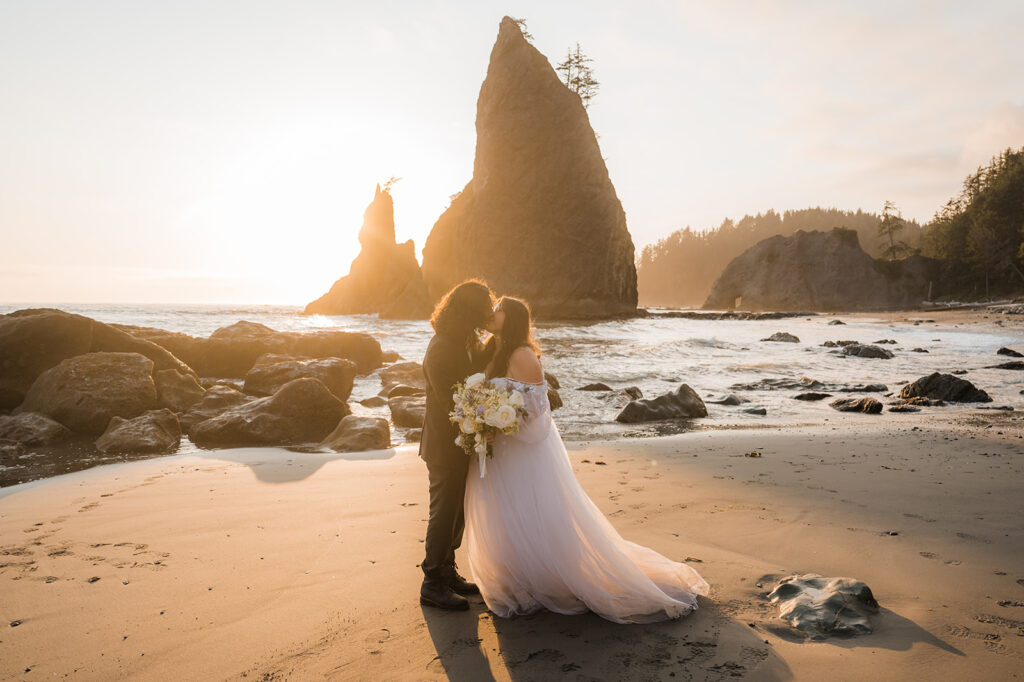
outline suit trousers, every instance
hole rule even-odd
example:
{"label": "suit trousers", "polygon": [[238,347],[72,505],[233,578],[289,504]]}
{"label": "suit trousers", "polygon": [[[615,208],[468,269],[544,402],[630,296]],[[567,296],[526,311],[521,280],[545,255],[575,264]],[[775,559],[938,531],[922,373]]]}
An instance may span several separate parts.
{"label": "suit trousers", "polygon": [[454,564],[456,551],[462,543],[464,528],[464,499],[470,458],[466,456],[453,461],[436,464],[427,463],[429,483],[429,514],[425,542],[425,557],[421,567],[427,580],[440,581],[448,568]]}

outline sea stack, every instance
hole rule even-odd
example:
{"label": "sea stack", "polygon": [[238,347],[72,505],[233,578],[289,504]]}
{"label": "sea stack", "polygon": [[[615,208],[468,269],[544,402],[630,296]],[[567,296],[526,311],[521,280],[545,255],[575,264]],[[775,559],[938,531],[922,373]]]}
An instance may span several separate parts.
{"label": "sea stack", "polygon": [[498,293],[522,297],[529,302],[536,316],[546,318],[606,318],[636,312],[637,284],[633,245],[620,204],[580,97],[564,85],[546,58],[525,37],[515,21],[506,16],[501,23],[477,104],[477,142],[473,177],[434,225],[423,250],[423,275],[432,299],[437,300],[452,286],[469,277],[481,277]]}
{"label": "sea stack", "polygon": [[363,224],[359,233],[361,251],[351,265],[349,274],[336,281],[328,292],[306,306],[304,313],[334,315],[378,313],[381,318],[424,319],[430,315],[431,305],[415,254],[415,248],[412,239],[397,245],[395,238],[393,200],[389,192],[378,185],[373,200],[365,211]]}

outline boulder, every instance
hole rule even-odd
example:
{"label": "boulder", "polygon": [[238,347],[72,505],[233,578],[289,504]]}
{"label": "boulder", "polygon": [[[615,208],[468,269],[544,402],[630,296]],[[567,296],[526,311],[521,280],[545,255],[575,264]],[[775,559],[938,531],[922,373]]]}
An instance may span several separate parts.
{"label": "boulder", "polygon": [[394,424],[399,427],[422,428],[425,417],[425,398],[408,396],[389,398],[388,403]]}
{"label": "boulder", "polygon": [[285,445],[314,442],[320,442],[336,428],[341,419],[349,413],[347,404],[340,400],[317,379],[307,377],[296,379],[284,385],[273,395],[230,408],[216,416],[196,424],[189,430],[189,437],[196,444],[205,447],[242,446],[249,445]]}
{"label": "boulder", "polygon": [[157,406],[157,394],[152,375],[154,364],[149,358],[137,353],[93,352],[66,359],[41,374],[30,387],[22,403],[14,413],[35,412],[45,414],[72,430],[84,434],[102,434],[113,416],[131,418]]}
{"label": "boulder", "polygon": [[938,279],[939,261],[917,256],[893,262],[872,258],[861,249],[856,231],[844,228],[835,228],[829,232],[800,230],[789,236],[776,235],[762,240],[731,261],[718,278],[704,304],[705,309],[731,309],[788,311],[795,310],[835,311],[913,307],[927,296],[929,282]]}
{"label": "boulder", "polygon": [[563,407],[563,402],[558,391],[552,387],[548,387],[547,391],[547,395],[549,402],[550,409],[553,411],[562,407]]}
{"label": "boulder", "polygon": [[244,377],[253,366],[258,358],[267,353],[315,358],[337,357],[353,361],[361,374],[370,372],[382,365],[380,344],[371,336],[365,333],[336,331],[298,332],[282,332],[258,323],[241,321],[215,331],[200,346],[200,357],[197,361],[196,368],[202,376],[235,377]]}
{"label": "boulder", "polygon": [[926,349],[918,347],[914,347],[910,352],[923,353],[928,353],[930,352]]}
{"label": "boulder", "polygon": [[358,401],[362,406],[370,408],[382,407],[387,405],[387,398],[380,396],[372,396]]}
{"label": "boulder", "polygon": [[6,415],[0,416],[0,439],[13,441],[30,446],[48,445],[66,440],[74,435],[68,428],[43,414],[32,412],[25,412],[15,415]]}
{"label": "boulder", "polygon": [[556,375],[546,371],[543,374],[545,381],[549,387],[557,390],[561,388],[560,383],[556,376]]}
{"label": "boulder", "polygon": [[922,397],[942,400],[952,402],[992,402],[992,398],[984,391],[975,387],[970,381],[948,374],[936,372],[906,385],[901,389],[900,396],[904,400],[917,397]]}
{"label": "boulder", "polygon": [[356,452],[370,450],[386,449],[390,447],[390,427],[387,420],[379,417],[365,417],[349,415],[341,419],[337,426],[324,440],[321,445],[339,452]]}
{"label": "boulder", "polygon": [[762,407],[751,407],[742,409],[741,412],[751,414],[762,416],[765,416],[767,413],[766,409]]}
{"label": "boulder", "polygon": [[184,374],[172,369],[154,371],[153,378],[157,393],[157,400],[159,405],[168,408],[175,413],[184,412],[201,400],[206,391],[199,383],[194,375]]}
{"label": "boulder", "polygon": [[805,401],[817,401],[831,396],[831,393],[815,392],[805,392],[793,396],[793,399]]}
{"label": "boulder", "polygon": [[178,447],[182,434],[179,421],[175,414],[166,408],[148,411],[131,419],[125,419],[116,416],[111,419],[107,428],[95,443],[97,449],[105,453],[132,453],[161,454],[169,452]]}
{"label": "boulder", "polygon": [[406,442],[413,443],[419,443],[422,439],[422,428],[411,428],[406,431],[405,438]]}
{"label": "boulder", "polygon": [[623,407],[616,417],[616,421],[624,423],[632,423],[661,420],[700,417],[707,417],[706,406],[697,393],[686,384],[682,384],[676,391],[662,395],[652,399],[634,400]]}
{"label": "boulder", "polygon": [[827,347],[844,347],[850,345],[858,344],[858,342],[853,340],[839,340],[835,341],[827,340],[820,345]]}
{"label": "boulder", "polygon": [[620,408],[632,401],[642,399],[643,395],[641,389],[635,386],[631,386],[624,389],[611,391],[602,391],[598,393],[597,397],[605,402]]}
{"label": "boulder", "polygon": [[834,319],[830,321],[827,323],[830,325],[845,325],[846,323],[841,320],[838,319]]}
{"label": "boulder", "polygon": [[350,360],[335,357],[321,358],[308,358],[271,354],[264,354],[258,358],[253,366],[246,375],[244,389],[246,393],[261,396],[273,395],[285,384],[295,379],[307,377],[318,379],[322,383],[341,401],[347,401],[351,393],[357,370],[356,364]]}
{"label": "boulder", "polygon": [[792,334],[785,332],[776,332],[769,337],[761,339],[761,341],[780,342],[795,343],[799,343],[799,338]]}
{"label": "boulder", "polygon": [[22,402],[29,388],[42,373],[68,358],[95,352],[137,353],[148,358],[156,369],[174,369],[184,374],[196,374],[192,369],[165,349],[153,343],[133,336],[115,327],[84,316],[49,308],[19,310],[0,316],[0,408],[14,408]]}
{"label": "boulder", "polygon": [[899,343],[896,340],[892,339],[882,339],[874,341],[875,344],[895,344]]}
{"label": "boulder", "polygon": [[1007,356],[1020,358],[1024,356],[1023,354],[1015,350],[1011,349],[1007,347],[1001,347],[995,352],[998,354]]}
{"label": "boulder", "polygon": [[845,412],[862,412],[868,414],[880,414],[884,406],[878,400],[870,397],[858,398],[837,399],[831,402],[830,406],[834,409]]}
{"label": "boulder", "polygon": [[396,244],[393,201],[388,189],[382,190],[378,184],[373,200],[364,212],[364,221],[359,233],[361,252],[351,264],[349,274],[336,281],[329,291],[305,307],[304,314],[344,315],[377,313],[381,318],[400,319],[427,319],[433,307],[416,258],[413,240]]}
{"label": "boulder", "polygon": [[184,431],[189,432],[193,426],[201,422],[214,417],[232,408],[256,400],[225,384],[215,384],[208,389],[200,400],[185,413],[179,415],[179,420]]}
{"label": "boulder", "polygon": [[919,412],[921,408],[908,404],[895,404],[888,407],[888,412],[900,412],[904,413]]}
{"label": "boulder", "polygon": [[17,441],[5,439],[0,439],[0,466],[16,466],[18,459],[29,453],[25,445]]}
{"label": "boulder", "polygon": [[843,347],[843,354],[847,356],[853,356],[866,358],[891,359],[895,355],[890,351],[875,345],[863,344],[850,344]]}
{"label": "boulder", "polygon": [[812,640],[821,640],[831,635],[853,635],[868,634],[872,632],[869,615],[879,612],[879,605],[866,583],[849,578],[826,578],[816,574],[785,577],[769,595],[769,601],[780,607],[780,618]]}
{"label": "boulder", "polygon": [[709,399],[704,402],[708,403],[735,406],[750,401],[735,394],[728,394],[719,399]]}
{"label": "boulder", "polygon": [[477,105],[477,138],[473,177],[434,225],[424,245],[422,270],[432,299],[438,299],[455,284],[469,277],[482,277],[496,293],[520,296],[529,301],[536,318],[603,318],[636,314],[637,292],[634,245],[627,228],[625,214],[610,179],[601,151],[580,97],[566,87],[543,54],[527,41],[516,22],[507,16],[501,22]]}
{"label": "boulder", "polygon": [[987,366],[986,368],[1002,369],[1007,370],[1024,370],[1024,361],[1011,361],[991,366]]}
{"label": "boulder", "polygon": [[393,383],[407,385],[425,389],[426,387],[426,382],[421,363],[411,361],[407,361],[390,365],[381,369],[380,374],[380,380],[383,387]]}
{"label": "boulder", "polygon": [[426,393],[425,389],[417,387],[400,384],[393,384],[388,387],[386,397],[389,398],[407,396],[424,396]]}
{"label": "boulder", "polygon": [[613,391],[614,389],[606,384],[599,382],[595,383],[591,383],[581,387],[576,390],[585,391]]}

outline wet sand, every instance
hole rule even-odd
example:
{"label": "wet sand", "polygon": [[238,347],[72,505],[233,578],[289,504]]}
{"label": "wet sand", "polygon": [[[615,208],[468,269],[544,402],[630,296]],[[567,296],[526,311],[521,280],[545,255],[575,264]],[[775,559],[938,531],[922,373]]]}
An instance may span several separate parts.
{"label": "wet sand", "polygon": [[[492,617],[478,597],[469,612],[447,613],[420,606],[417,601],[427,498],[425,467],[410,447],[355,456],[297,453],[275,448],[225,450],[109,466],[0,490],[0,676],[4,679],[415,679],[500,680],[573,679],[1015,679],[1024,667],[1024,414],[980,412],[949,419],[919,414],[851,415],[837,413],[819,426],[778,430],[703,431],[656,439],[570,444],[570,455],[582,485],[625,537],[695,566],[713,586],[697,612],[678,621],[640,626],[615,625],[590,614],[572,617],[543,614],[508,620]],[[764,596],[780,576],[810,572],[865,580],[882,606],[873,635],[811,643],[784,625]]]}

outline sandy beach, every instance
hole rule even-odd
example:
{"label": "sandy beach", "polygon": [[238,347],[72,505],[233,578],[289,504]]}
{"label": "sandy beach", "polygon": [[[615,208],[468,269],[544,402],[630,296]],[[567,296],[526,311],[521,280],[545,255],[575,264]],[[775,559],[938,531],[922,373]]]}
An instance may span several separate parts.
{"label": "sandy beach", "polygon": [[[582,485],[625,537],[695,565],[713,587],[697,612],[679,621],[642,626],[615,625],[592,615],[572,617],[543,614],[508,620],[492,617],[478,597],[469,612],[447,613],[419,606],[417,599],[427,497],[425,467],[411,447],[354,455],[307,454],[274,448],[224,450],[101,467],[0,491],[1,675],[4,679],[523,679],[1015,679],[1024,664],[1024,502],[1022,487],[1024,416],[989,411],[950,422],[920,415],[889,415],[884,425],[870,416],[839,414],[812,428],[706,431],[639,441],[570,444],[570,456]],[[811,572],[865,580],[882,606],[872,635],[807,643],[781,621],[765,596],[780,576]]]}

